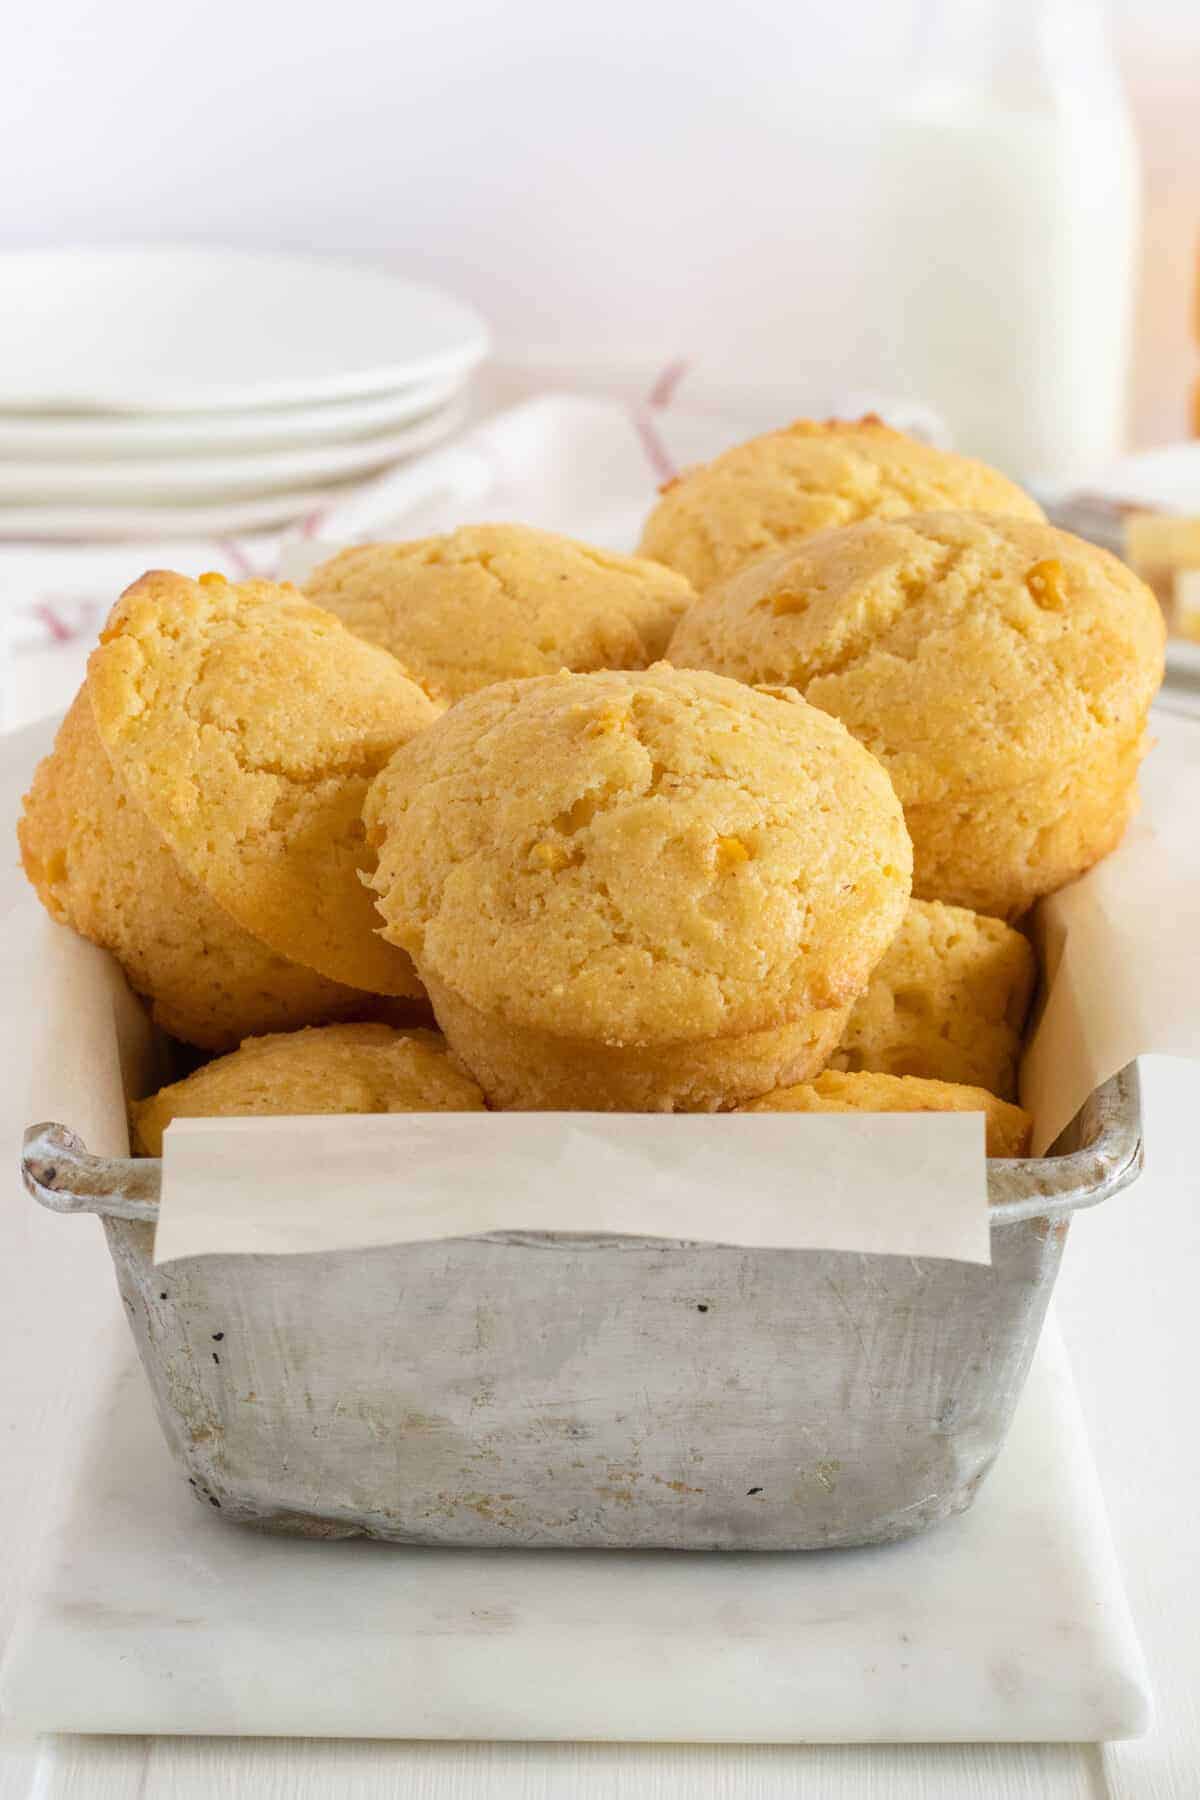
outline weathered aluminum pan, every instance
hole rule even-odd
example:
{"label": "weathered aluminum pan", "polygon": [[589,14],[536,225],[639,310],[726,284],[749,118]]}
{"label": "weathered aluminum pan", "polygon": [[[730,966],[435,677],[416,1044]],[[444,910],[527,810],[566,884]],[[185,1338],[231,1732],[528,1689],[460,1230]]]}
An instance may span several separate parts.
{"label": "weathered aluminum pan", "polygon": [[1072,1213],[1134,1181],[1142,1162],[1138,1084],[1132,1066],[1093,1095],[1073,1130],[1077,1147],[1048,1159],[989,1163],[992,1267],[864,1254],[752,1250],[675,1241],[506,1233],[408,1246],[289,1256],[211,1256],[154,1268],[152,1250],[161,1168],[157,1161],[93,1159],[64,1127],[45,1124],[27,1134],[23,1176],[31,1193],[49,1208],[102,1214],[121,1292],[166,1438],[199,1499],[234,1520],[328,1538],[356,1534],[422,1545],[784,1549],[886,1543],[967,1508],[1002,1443],[1039,1335]]}

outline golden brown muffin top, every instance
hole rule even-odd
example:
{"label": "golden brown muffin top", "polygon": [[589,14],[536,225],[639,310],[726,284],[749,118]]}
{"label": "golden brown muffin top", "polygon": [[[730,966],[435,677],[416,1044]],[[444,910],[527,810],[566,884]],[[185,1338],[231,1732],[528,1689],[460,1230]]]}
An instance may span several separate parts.
{"label": "golden brown muffin top", "polygon": [[926,445],[869,415],[856,421],[801,421],[733,447],[707,464],[689,469],[667,484],[643,531],[640,552],[680,570],[700,592],[761,556],[820,530],[875,516],[884,518],[943,509],[977,510],[1039,520],[1044,516],[1036,502],[1001,473],[980,461]]}
{"label": "golden brown muffin top", "polygon": [[483,1093],[457,1063],[439,1033],[420,1029],[400,1031],[381,1023],[346,1023],[246,1039],[239,1048],[132,1106],[137,1151],[143,1155],[161,1156],[163,1133],[174,1118],[194,1117],[388,1113],[423,1111],[483,1111]]}
{"label": "golden brown muffin top", "polygon": [[765,1029],[810,1010],[846,1004],[861,990],[902,918],[910,887],[911,849],[898,803],[883,770],[839,725],[794,696],[774,697],[713,675],[684,673],[661,664],[641,673],[570,674],[495,685],[459,703],[394,757],[369,794],[364,816],[380,857],[375,883],[386,936],[473,1005],[517,1024],[610,1044],[657,1044]]}
{"label": "golden brown muffin top", "polygon": [[869,1073],[844,1073],[828,1070],[811,1082],[778,1089],[740,1109],[745,1112],[984,1112],[986,1123],[986,1150],[989,1157],[1017,1157],[1027,1155],[1033,1119],[1020,1107],[1000,1100],[982,1088],[916,1077]]}
{"label": "golden brown muffin top", "polygon": [[949,793],[1005,788],[1085,756],[1116,736],[1136,737],[1162,676],[1165,635],[1161,611],[1152,593],[1122,562],[1102,549],[1043,523],[961,511],[868,521],[816,535],[792,550],[764,559],[702,596],[677,628],[668,653],[681,666],[707,667],[747,682],[790,682],[815,705],[836,716],[885,763],[905,804],[936,802]]}
{"label": "golden brown muffin top", "polygon": [[446,704],[501,679],[607,668],[643,668],[662,656],[673,628],[695,596],[686,578],[658,563],[599,550],[560,535],[517,524],[484,524],[413,542],[370,544],[345,550],[318,567],[305,586],[309,599],[337,615],[353,633],[389,651],[433,699]]}
{"label": "golden brown muffin top", "polygon": [[1037,970],[1029,940],[1002,920],[938,901],[912,900],[899,930],[854,1008],[831,1065],[836,1069],[929,1077],[985,1087],[1006,1100],[1015,1094],[1018,1054]]}
{"label": "golden brown muffin top", "polygon": [[98,739],[86,684],[78,693],[59,730],[52,754],[40,763],[25,802],[18,835],[25,872],[51,915],[115,954],[132,986],[152,999],[155,1021],[170,1034],[206,1049],[227,1050],[250,1032],[279,1030],[338,1017],[361,1017],[371,998],[360,991],[333,983],[309,968],[285,959],[239,925],[185,872],[156,829],[122,788]]}
{"label": "golden brown muffin top", "polygon": [[388,655],[360,640],[289,587],[254,581],[234,586],[215,574],[196,581],[157,570],[142,577],[117,602],[89,662],[87,683],[99,736],[121,783],[160,832],[185,869],[237,922],[277,951],[335,981],[385,994],[419,993],[409,961],[377,937],[371,902],[358,877],[371,863],[360,818],[365,789],[393,751],[436,717],[436,708]]}

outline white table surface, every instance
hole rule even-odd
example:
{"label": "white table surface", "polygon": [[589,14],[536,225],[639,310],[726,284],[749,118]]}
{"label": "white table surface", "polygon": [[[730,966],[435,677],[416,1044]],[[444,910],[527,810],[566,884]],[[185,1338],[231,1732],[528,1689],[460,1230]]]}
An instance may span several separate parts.
{"label": "white table surface", "polygon": [[[1147,1738],[1115,1746],[746,1747],[475,1744],[94,1737],[23,1739],[0,1725],[0,1800],[363,1800],[409,1795],[415,1800],[686,1800],[1091,1800],[1195,1800],[1200,1793],[1200,1564],[1196,1495],[1200,1488],[1200,1436],[1196,1429],[1196,1371],[1200,1364],[1200,1182],[1189,1148],[1199,1087],[1196,1067],[1157,1059],[1142,1065],[1149,1169],[1138,1187],[1075,1222],[1057,1292],[1058,1315],[1067,1342],[1134,1614],[1154,1681],[1158,1721]],[[10,1171],[0,1218],[0,1651],[29,1571],[69,1435],[72,1399],[85,1398],[94,1375],[92,1348],[117,1302],[98,1220],[54,1218],[26,1199]],[[0,1140],[15,1170],[15,1128],[0,1091]]]}

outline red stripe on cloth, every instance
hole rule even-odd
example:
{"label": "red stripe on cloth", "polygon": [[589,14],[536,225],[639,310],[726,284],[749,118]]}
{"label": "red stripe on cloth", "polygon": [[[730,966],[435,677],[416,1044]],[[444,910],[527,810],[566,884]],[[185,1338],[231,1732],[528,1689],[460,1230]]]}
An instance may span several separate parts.
{"label": "red stripe on cloth", "polygon": [[669,406],[680,383],[691,366],[686,359],[678,359],[665,366],[652,385],[646,397],[646,404],[651,407],[663,409]]}
{"label": "red stripe on cloth", "polygon": [[244,578],[253,578],[256,573],[254,564],[235,538],[226,538],[218,541],[220,550],[236,574]]}
{"label": "red stripe on cloth", "polygon": [[73,625],[63,618],[52,603],[44,600],[36,603],[32,609],[33,613],[46,627],[52,639],[56,642],[68,642],[84,634],[81,624]]}
{"label": "red stripe on cloth", "polygon": [[644,453],[657,481],[662,484],[673,480],[678,472],[659,433],[650,409],[642,404],[630,408],[630,417],[641,442]]}

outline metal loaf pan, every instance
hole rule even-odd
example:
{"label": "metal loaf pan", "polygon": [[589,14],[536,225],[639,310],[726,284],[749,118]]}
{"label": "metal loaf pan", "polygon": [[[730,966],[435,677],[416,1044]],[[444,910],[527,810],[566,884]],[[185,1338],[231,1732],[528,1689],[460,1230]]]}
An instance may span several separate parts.
{"label": "metal loaf pan", "polygon": [[968,1506],[1001,1445],[1036,1346],[1072,1214],[1133,1182],[1143,1159],[1138,1083],[1132,1066],[1097,1091],[1074,1124],[1066,1152],[1046,1159],[989,1163],[992,1266],[835,1252],[753,1250],[680,1241],[505,1233],[406,1246],[287,1256],[206,1256],[155,1269],[151,1255],[162,1165],[152,1160],[96,1159],[61,1125],[29,1131],[22,1165],[27,1189],[48,1208],[101,1214],[119,1286],[166,1439],[199,1500],[232,1520],[325,1538],[358,1534],[422,1545],[776,1550],[885,1543],[915,1533]]}

